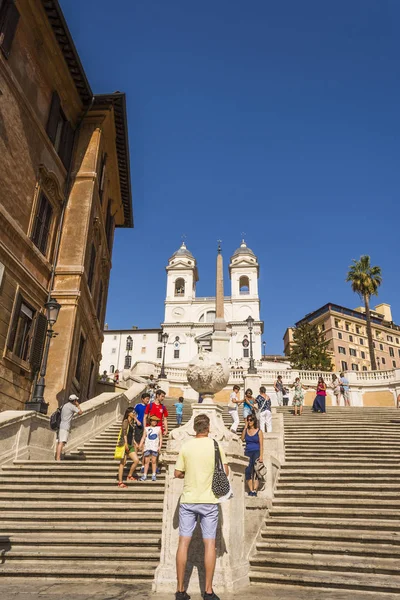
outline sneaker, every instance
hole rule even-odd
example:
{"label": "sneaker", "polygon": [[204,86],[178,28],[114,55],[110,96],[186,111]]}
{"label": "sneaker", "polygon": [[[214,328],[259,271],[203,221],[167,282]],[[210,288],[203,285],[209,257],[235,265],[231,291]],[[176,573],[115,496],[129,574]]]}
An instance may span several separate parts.
{"label": "sneaker", "polygon": [[153,480],[151,481],[156,481],[157,479],[156,475],[154,474],[153,474],[151,479]]}
{"label": "sneaker", "polygon": [[143,474],[144,471],[144,466],[142,466],[140,470]]}
{"label": "sneaker", "polygon": [[186,591],[181,592],[177,591],[175,595],[175,600],[190,600],[190,595],[188,595]]}
{"label": "sneaker", "polygon": [[147,480],[147,476],[146,475],[142,475],[144,476],[140,477],[140,481],[146,481]]}
{"label": "sneaker", "polygon": [[220,600],[220,598],[216,595],[214,591],[210,594],[204,592],[203,597],[204,600]]}

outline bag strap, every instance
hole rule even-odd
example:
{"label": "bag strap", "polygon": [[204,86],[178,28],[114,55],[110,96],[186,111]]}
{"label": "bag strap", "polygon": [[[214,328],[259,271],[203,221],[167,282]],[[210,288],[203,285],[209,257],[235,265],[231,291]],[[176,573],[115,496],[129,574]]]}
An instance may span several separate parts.
{"label": "bag strap", "polygon": [[213,443],[214,443],[215,457],[215,470],[223,470],[222,460],[221,457],[220,453],[219,446],[216,440],[214,438]]}

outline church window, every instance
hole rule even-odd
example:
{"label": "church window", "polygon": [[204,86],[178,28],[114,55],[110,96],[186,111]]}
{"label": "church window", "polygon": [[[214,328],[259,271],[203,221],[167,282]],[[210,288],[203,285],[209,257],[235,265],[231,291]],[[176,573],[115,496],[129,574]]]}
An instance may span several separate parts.
{"label": "church window", "polygon": [[206,322],[209,323],[213,323],[215,320],[216,315],[216,311],[208,311],[206,314]]}
{"label": "church window", "polygon": [[249,356],[249,348],[243,348],[243,356],[244,358],[248,358]]}
{"label": "church window", "polygon": [[174,359],[179,359],[180,355],[180,350],[178,349],[174,349]]}
{"label": "church window", "polygon": [[124,363],[124,367],[125,369],[129,369],[131,367],[132,361],[132,357],[130,355],[126,355],[125,358]]}
{"label": "church window", "polygon": [[175,282],[175,296],[184,296],[185,294],[185,283],[183,278],[178,278]]}
{"label": "church window", "polygon": [[239,280],[239,290],[240,294],[249,294],[249,278],[246,276],[241,276]]}
{"label": "church window", "polygon": [[205,320],[205,313],[204,313],[200,316],[199,321],[201,323],[203,323]]}

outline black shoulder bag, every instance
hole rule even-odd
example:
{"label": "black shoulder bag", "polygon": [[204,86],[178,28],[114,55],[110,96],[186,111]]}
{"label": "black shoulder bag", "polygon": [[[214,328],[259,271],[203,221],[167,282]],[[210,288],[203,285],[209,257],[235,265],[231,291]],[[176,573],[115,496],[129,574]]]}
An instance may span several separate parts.
{"label": "black shoulder bag", "polygon": [[212,483],[212,490],[215,496],[218,498],[225,496],[230,490],[230,484],[222,463],[219,447],[218,443],[213,439],[214,444],[215,454],[215,465],[213,478]]}

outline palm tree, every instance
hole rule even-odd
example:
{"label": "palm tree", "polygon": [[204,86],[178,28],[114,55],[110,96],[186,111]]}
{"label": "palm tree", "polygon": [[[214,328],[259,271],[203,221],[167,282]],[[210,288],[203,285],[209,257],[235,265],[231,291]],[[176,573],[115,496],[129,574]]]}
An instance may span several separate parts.
{"label": "palm tree", "polygon": [[364,300],[366,319],[366,325],[369,349],[371,360],[371,366],[372,370],[377,370],[372,334],[370,307],[370,297],[373,295],[378,295],[378,289],[382,282],[381,269],[379,266],[371,266],[369,255],[362,255],[359,261],[353,259],[353,263],[349,268],[346,281],[351,282],[352,290],[360,296]]}

